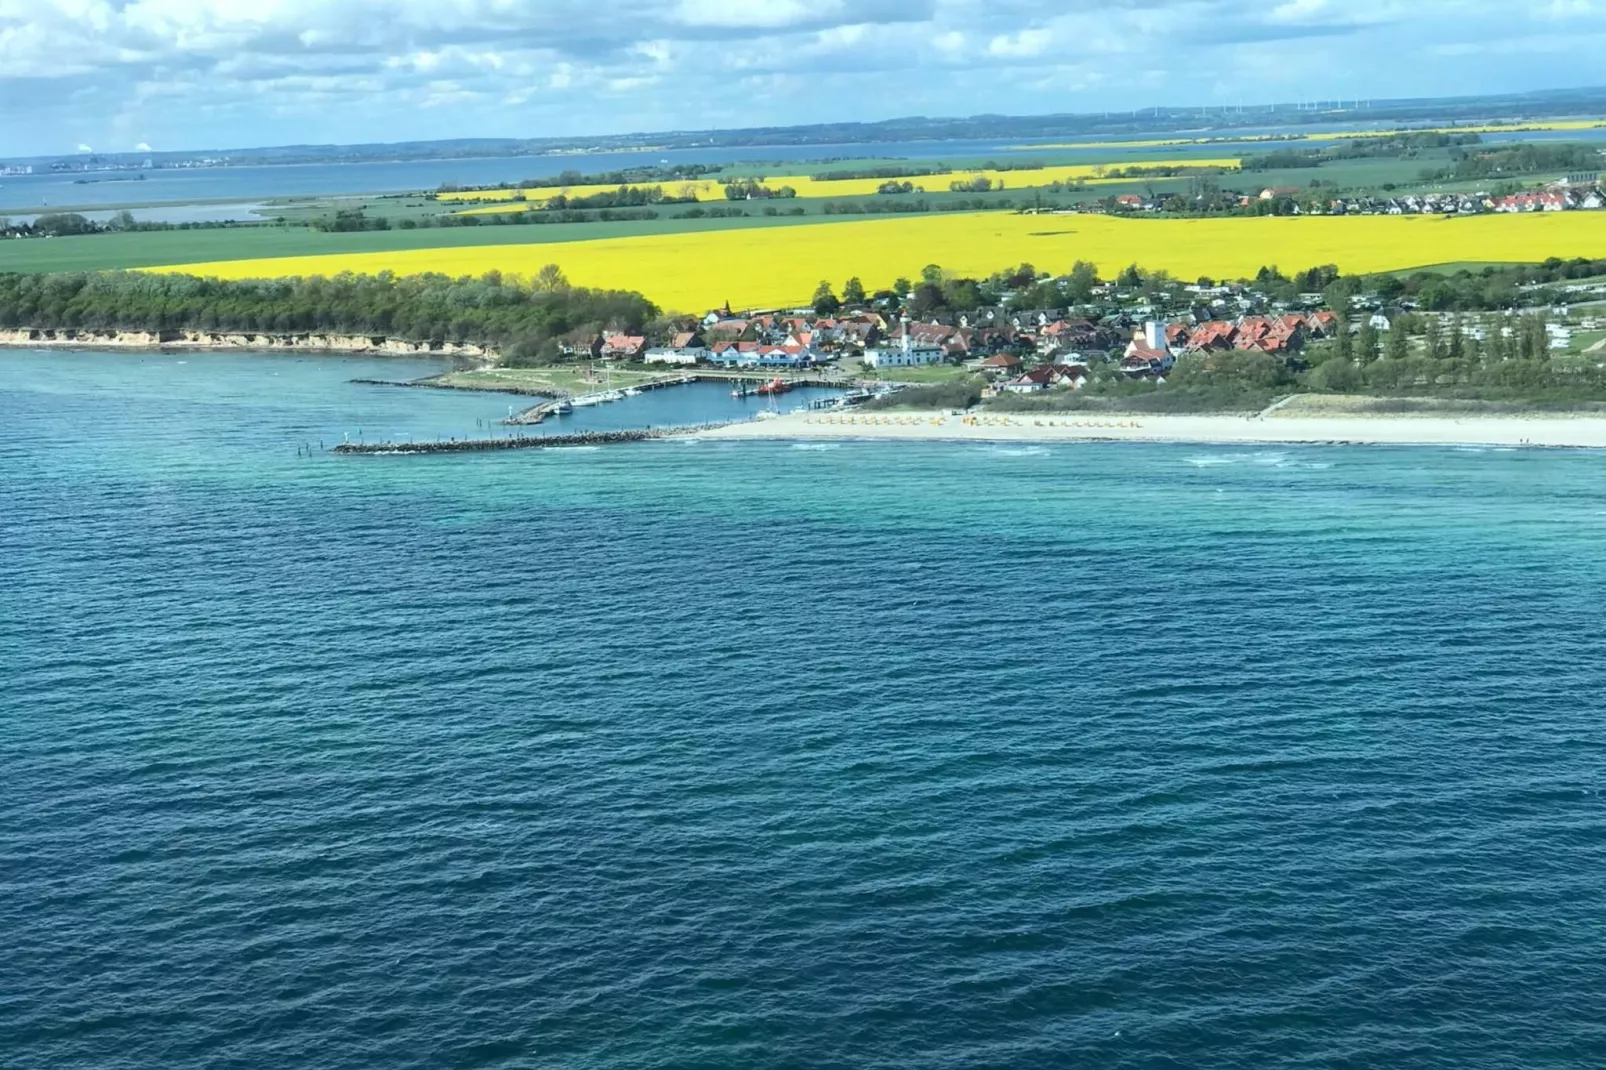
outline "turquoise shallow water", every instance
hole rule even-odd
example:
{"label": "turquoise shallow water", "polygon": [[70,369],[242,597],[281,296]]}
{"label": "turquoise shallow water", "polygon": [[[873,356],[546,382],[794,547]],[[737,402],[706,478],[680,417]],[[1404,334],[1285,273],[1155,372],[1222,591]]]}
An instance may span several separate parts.
{"label": "turquoise shallow water", "polygon": [[472,433],[506,398],[353,387],[347,378],[423,373],[398,362],[0,353],[0,1066],[13,1067],[1457,1067],[1599,1066],[1606,1051],[1606,813],[1600,610],[1606,590],[1606,456],[1563,452],[1083,445],[677,443],[461,457],[298,458],[296,446],[364,427],[420,435]]}

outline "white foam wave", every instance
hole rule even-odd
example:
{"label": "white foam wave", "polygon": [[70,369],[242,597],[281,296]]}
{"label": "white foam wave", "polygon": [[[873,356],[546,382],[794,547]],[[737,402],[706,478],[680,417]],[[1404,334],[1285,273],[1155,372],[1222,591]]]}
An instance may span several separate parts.
{"label": "white foam wave", "polygon": [[1050,452],[1047,448],[1039,446],[1011,447],[995,446],[977,451],[991,456],[1014,457],[1044,456]]}

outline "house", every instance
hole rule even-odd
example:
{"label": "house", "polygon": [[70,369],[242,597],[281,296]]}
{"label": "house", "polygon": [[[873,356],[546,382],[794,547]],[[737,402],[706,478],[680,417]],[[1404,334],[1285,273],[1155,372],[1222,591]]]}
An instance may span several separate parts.
{"label": "house", "polygon": [[1317,337],[1329,337],[1339,328],[1340,323],[1338,315],[1334,311],[1324,309],[1307,316],[1306,320],[1312,334]]}
{"label": "house", "polygon": [[695,332],[686,331],[675,334],[669,342],[669,348],[681,350],[703,350],[707,348],[707,343],[701,335]]}
{"label": "house", "polygon": [[1259,195],[1259,200],[1268,201],[1279,197],[1296,198],[1303,192],[1300,187],[1281,186],[1264,188]]}
{"label": "house", "polygon": [[1124,351],[1123,356],[1127,357],[1139,352],[1150,352],[1163,354],[1169,359],[1170,353],[1162,324],[1149,320],[1135,335]]}
{"label": "house", "polygon": [[1023,361],[1018,357],[1008,354],[997,354],[982,361],[980,366],[984,373],[993,376],[1015,376],[1023,366]]}
{"label": "house", "polygon": [[865,352],[863,362],[867,367],[876,368],[924,366],[942,364],[947,354],[940,346],[915,343],[909,333],[905,332],[899,345],[874,347]]}
{"label": "house", "polygon": [[1195,352],[1233,348],[1236,340],[1237,328],[1231,321],[1211,320],[1196,326],[1189,336],[1186,349]]}
{"label": "house", "polygon": [[749,343],[744,344],[752,348],[744,350],[743,343],[729,342],[716,342],[709,351],[707,359],[711,362],[728,368],[757,365],[756,345]]}
{"label": "house", "polygon": [[1015,332],[1007,326],[987,326],[968,330],[969,340],[968,352],[973,355],[978,354],[995,354],[1011,347],[1015,338]]}
{"label": "house", "polygon": [[1174,359],[1168,351],[1135,344],[1128,349],[1120,364],[1122,372],[1132,378],[1157,377],[1169,371],[1174,366]]}
{"label": "house", "polygon": [[704,326],[709,338],[724,340],[736,340],[746,333],[750,321],[742,318],[726,317]]}
{"label": "house", "polygon": [[635,360],[641,358],[647,347],[646,337],[610,333],[603,335],[601,347],[598,356],[605,360]]}
{"label": "house", "polygon": [[1119,195],[1115,198],[1115,202],[1120,206],[1131,209],[1138,209],[1143,207],[1144,203],[1143,198],[1139,195],[1130,193]]}
{"label": "house", "polygon": [[1052,366],[1042,365],[1031,369],[1020,376],[1002,384],[1001,389],[1007,392],[1019,394],[1040,392],[1048,389],[1058,377]]}
{"label": "house", "polygon": [[1066,387],[1073,390],[1078,389],[1087,381],[1089,374],[1089,369],[1087,365],[1079,362],[1059,363],[1048,366],[1052,374],[1051,385],[1059,387]]}
{"label": "house", "polygon": [[911,336],[915,345],[940,348],[950,355],[963,356],[969,353],[969,333],[961,329],[937,323],[906,323],[891,337],[895,343],[900,344],[905,334]]}
{"label": "house", "polygon": [[868,319],[842,320],[838,325],[837,332],[840,340],[862,347],[869,347],[880,341],[884,335],[883,328],[878,322]]}
{"label": "house", "polygon": [[571,337],[559,342],[559,352],[565,356],[573,358],[590,359],[595,359],[600,356],[603,344],[603,339],[601,335],[587,335],[576,337]]}
{"label": "house", "polygon": [[757,356],[757,365],[762,368],[801,370],[811,367],[814,362],[813,352],[783,345],[781,346],[763,346],[759,348]]}
{"label": "house", "polygon": [[708,355],[708,350],[704,348],[694,349],[670,347],[657,347],[646,350],[643,361],[648,364],[660,364],[684,366],[693,366]]}

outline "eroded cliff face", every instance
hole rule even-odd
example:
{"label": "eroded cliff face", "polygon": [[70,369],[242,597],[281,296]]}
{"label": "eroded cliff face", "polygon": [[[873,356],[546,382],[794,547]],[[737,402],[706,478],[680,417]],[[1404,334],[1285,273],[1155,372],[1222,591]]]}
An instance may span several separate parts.
{"label": "eroded cliff face", "polygon": [[32,347],[69,347],[282,350],[352,354],[428,355],[488,360],[496,358],[494,349],[477,345],[439,342],[414,342],[384,337],[311,333],[285,334],[175,330],[155,332],[100,329],[22,329],[0,329],[0,345]]}

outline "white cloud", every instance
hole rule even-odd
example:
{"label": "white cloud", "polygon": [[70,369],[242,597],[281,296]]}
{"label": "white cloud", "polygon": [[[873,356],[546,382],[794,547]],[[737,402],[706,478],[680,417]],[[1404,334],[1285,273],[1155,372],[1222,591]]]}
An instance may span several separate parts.
{"label": "white cloud", "polygon": [[987,54],[994,57],[1013,58],[1022,58],[1039,56],[1047,51],[1053,39],[1053,34],[1046,29],[1036,28],[1023,30],[1015,33],[995,36],[988,44]]}
{"label": "white cloud", "polygon": [[[66,151],[79,142],[130,144],[133,131],[166,145],[201,147],[295,141],[489,135],[524,136],[948,114],[1090,110],[1215,99],[1464,93],[1603,81],[1594,43],[1606,30],[1602,0],[1545,0],[1529,5],[1468,0],[1279,0],[1257,8],[1233,0],[947,0],[327,0],[0,0],[0,153]],[[1197,80],[1164,57],[1180,41]],[[1492,49],[1511,59],[1492,70],[1478,58]],[[1571,48],[1575,58],[1558,77],[1553,57]]]}

